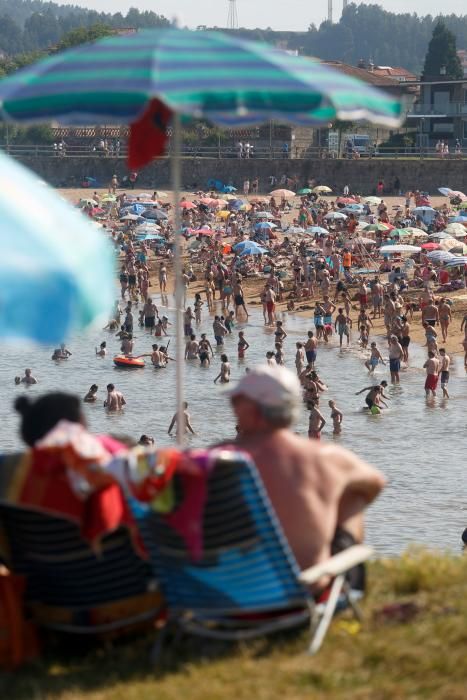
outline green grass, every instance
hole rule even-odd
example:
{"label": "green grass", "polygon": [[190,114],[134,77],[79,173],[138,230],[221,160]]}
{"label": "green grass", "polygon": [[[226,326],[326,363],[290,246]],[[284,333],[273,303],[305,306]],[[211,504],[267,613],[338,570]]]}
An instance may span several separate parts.
{"label": "green grass", "polygon": [[[307,631],[289,633],[235,645],[228,645],[191,639],[185,639],[167,650],[159,666],[155,667],[148,660],[153,637],[146,637],[118,642],[106,648],[82,641],[80,649],[67,647],[62,640],[55,640],[40,663],[32,664],[16,674],[0,675],[0,698],[11,700],[37,700],[57,698],[61,700],[221,700],[329,700],[414,700],[430,698],[437,700],[465,700],[467,696],[467,558],[442,556],[419,550],[413,550],[399,559],[373,562],[369,574],[369,592],[363,605],[365,620],[361,627],[346,615],[336,618],[319,654],[311,659],[306,654]],[[405,622],[390,618],[381,611],[392,603],[411,603],[413,618]]]}

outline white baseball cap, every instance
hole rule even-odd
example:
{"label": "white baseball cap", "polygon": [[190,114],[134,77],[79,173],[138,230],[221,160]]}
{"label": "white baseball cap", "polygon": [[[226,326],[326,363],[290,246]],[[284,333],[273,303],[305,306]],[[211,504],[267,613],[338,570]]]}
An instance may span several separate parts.
{"label": "white baseball cap", "polygon": [[231,398],[242,395],[252,400],[265,407],[279,407],[286,404],[295,406],[299,404],[301,393],[300,384],[296,375],[284,367],[279,365],[275,366],[264,364],[252,369],[246,373],[233,389],[228,392]]}

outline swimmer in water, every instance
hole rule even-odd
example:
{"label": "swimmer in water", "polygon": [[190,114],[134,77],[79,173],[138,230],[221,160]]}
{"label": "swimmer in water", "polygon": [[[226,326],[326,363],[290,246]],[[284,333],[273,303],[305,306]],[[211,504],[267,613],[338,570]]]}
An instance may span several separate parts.
{"label": "swimmer in water", "polygon": [[106,356],[107,352],[106,346],[106,342],[104,340],[100,345],[99,351],[96,347],[96,355],[103,358],[104,357]]}
{"label": "swimmer in water", "polygon": [[30,385],[37,384],[38,380],[32,375],[32,370],[28,368],[29,369],[25,369],[25,373],[23,377],[20,379],[20,383],[27,384],[25,385]]}
{"label": "swimmer in water", "polygon": [[51,359],[54,360],[59,360],[68,359],[72,354],[66,347],[65,343],[61,343],[60,348],[55,349]]}
{"label": "swimmer in water", "polygon": [[[184,430],[185,434],[188,430],[191,434],[196,435],[191,424],[191,417],[188,411],[188,403],[184,401],[183,406]],[[168,434],[170,435],[175,425],[178,424],[178,413],[174,413],[173,417],[168,430]]]}
{"label": "swimmer in water", "polygon": [[109,412],[117,411],[121,410],[126,403],[122,393],[116,390],[114,384],[111,383],[107,385],[107,397],[104,402],[104,406]]}
{"label": "swimmer in water", "polygon": [[328,404],[331,409],[331,418],[333,422],[333,434],[337,435],[341,434],[342,429],[343,413],[337,408],[334,400],[329,400]]}
{"label": "swimmer in water", "polygon": [[83,400],[84,402],[89,403],[94,403],[97,401],[97,397],[98,385],[94,384],[93,384],[85,396]]}

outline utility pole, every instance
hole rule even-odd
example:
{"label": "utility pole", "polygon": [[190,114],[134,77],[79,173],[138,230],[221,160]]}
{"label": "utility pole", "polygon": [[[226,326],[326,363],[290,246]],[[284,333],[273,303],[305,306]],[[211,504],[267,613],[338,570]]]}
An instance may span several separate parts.
{"label": "utility pole", "polygon": [[238,16],[237,11],[236,0],[228,0],[229,6],[228,12],[227,27],[229,29],[238,29]]}
{"label": "utility pole", "polygon": [[328,0],[328,20],[331,24],[333,20],[333,11],[332,0]]}

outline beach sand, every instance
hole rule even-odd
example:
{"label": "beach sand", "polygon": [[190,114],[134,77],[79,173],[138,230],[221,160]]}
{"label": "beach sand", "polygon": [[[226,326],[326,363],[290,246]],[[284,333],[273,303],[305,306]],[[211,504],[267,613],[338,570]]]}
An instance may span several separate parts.
{"label": "beach sand", "polygon": [[[448,354],[463,354],[463,342],[464,334],[460,329],[463,317],[467,312],[467,289],[443,295],[452,301],[453,320],[449,327],[448,338],[446,342],[442,344],[441,335],[441,329],[437,327],[439,347],[445,347]],[[259,304],[259,296],[264,284],[265,277],[250,277],[242,281],[247,304]],[[82,198],[91,196],[94,190],[101,196],[108,192],[107,188],[95,189],[83,189],[61,189],[57,190],[62,196],[75,205]],[[421,313],[416,311],[410,323],[412,341],[424,346],[425,342],[425,333],[421,323]],[[313,315],[312,307],[319,296],[315,294],[313,298],[296,303],[296,307],[303,306],[311,307],[304,310],[296,309],[293,313],[299,316],[312,319]],[[405,202],[404,197],[391,197],[384,197],[390,216],[397,206],[403,206]],[[386,333],[382,318],[373,320],[374,327],[371,331],[370,336],[385,336]],[[199,279],[190,285],[190,295],[204,290],[204,279]],[[151,274],[153,285],[150,289],[153,293],[159,292],[158,286],[154,272],[158,264],[154,262],[151,266]],[[446,203],[446,197],[430,197],[433,208]],[[169,263],[168,268],[168,288],[169,294],[173,288],[173,270]],[[287,313],[287,291],[284,301],[276,304],[278,311]],[[403,296],[413,298],[414,303],[418,299],[421,290],[415,290]],[[297,210],[295,210],[284,217],[289,223],[296,216]],[[162,201],[173,203],[173,193],[167,190],[168,197]],[[180,194],[190,200],[194,198],[193,192],[184,192]],[[358,336],[358,330],[355,323],[352,335],[354,339]],[[353,311],[351,317],[354,323],[358,315],[358,311]],[[202,272],[194,266],[195,273]],[[354,289],[350,288],[350,295],[353,296]],[[313,328],[312,320],[309,329]],[[141,191],[137,187],[136,194]]]}

